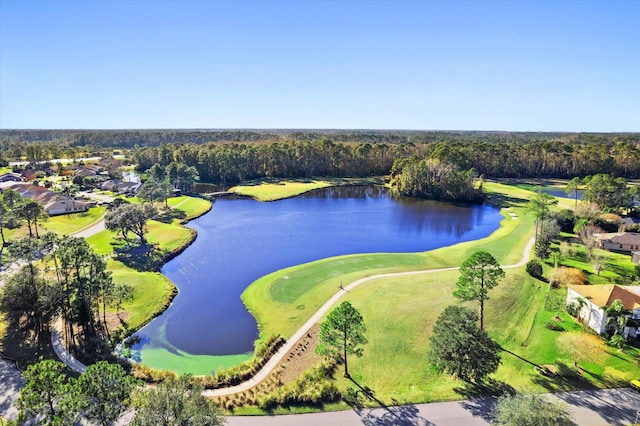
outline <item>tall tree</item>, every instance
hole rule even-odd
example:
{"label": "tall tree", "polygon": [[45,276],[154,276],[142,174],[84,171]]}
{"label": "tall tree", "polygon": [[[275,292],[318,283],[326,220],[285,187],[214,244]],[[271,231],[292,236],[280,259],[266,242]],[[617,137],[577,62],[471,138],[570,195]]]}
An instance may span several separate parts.
{"label": "tall tree", "polygon": [[78,408],[88,420],[93,421],[103,426],[108,426],[115,422],[130,404],[130,394],[139,384],[136,379],[128,375],[119,364],[111,364],[105,361],[100,361],[89,366],[86,371],[77,379],[75,391],[78,403]]}
{"label": "tall tree", "polygon": [[38,222],[46,220],[48,216],[41,204],[33,200],[27,199],[19,205],[17,211],[18,217],[26,222],[28,227],[30,237],[39,237],[38,230]]}
{"label": "tall tree", "polygon": [[139,238],[142,245],[146,244],[145,234],[145,225],[149,219],[156,215],[156,210],[149,204],[142,205],[128,204],[123,204],[114,209],[107,212],[105,216],[105,227],[112,231],[120,232],[124,240],[128,241],[127,233],[131,232]]}
{"label": "tall tree", "polygon": [[505,274],[495,259],[490,253],[481,250],[475,252],[463,262],[460,268],[460,276],[456,284],[456,289],[453,293],[453,295],[463,301],[469,301],[476,300],[480,303],[479,312],[480,329],[484,329],[484,302],[489,299],[488,295],[488,291],[498,285],[500,279],[504,278]]}
{"label": "tall tree", "polygon": [[527,210],[532,212],[536,221],[535,234],[535,239],[537,240],[540,233],[540,229],[544,221],[548,216],[550,211],[550,207],[558,203],[558,200],[552,196],[540,190],[535,190],[535,196],[531,198],[527,205]]}
{"label": "tall tree", "polygon": [[136,415],[131,424],[135,426],[160,425],[175,426],[208,425],[212,426],[223,425],[224,418],[217,406],[209,399],[202,395],[203,387],[202,383],[193,379],[190,375],[184,375],[177,378],[168,378],[153,388],[148,388],[138,393],[134,400],[134,405],[137,409]]}
{"label": "tall tree", "polygon": [[0,311],[7,313],[9,319],[39,333],[48,327],[51,320],[56,316],[59,311],[62,298],[61,294],[42,277],[35,266],[28,264],[8,279],[0,296]]}
{"label": "tall tree", "polygon": [[68,402],[69,388],[67,377],[64,373],[65,365],[59,361],[45,360],[28,366],[23,375],[25,384],[16,403],[20,411],[18,421],[25,425],[30,420],[41,419],[38,423],[48,425],[71,424],[71,419],[73,415],[69,410]]}
{"label": "tall tree", "polygon": [[501,362],[500,355],[500,346],[490,338],[486,332],[477,327],[478,315],[469,308],[452,305],[447,307],[438,317],[430,337],[429,354],[430,361],[439,371],[449,373],[463,380],[480,382],[497,370]]}
{"label": "tall tree", "polygon": [[566,194],[570,195],[573,194],[575,199],[575,203],[574,212],[577,208],[577,205],[580,186],[582,182],[580,178],[579,177],[575,177],[568,181],[567,183],[564,190]]}
{"label": "tall tree", "polygon": [[365,336],[366,329],[361,314],[348,301],[344,301],[339,306],[329,313],[326,320],[320,325],[319,344],[316,350],[319,353],[333,358],[342,360],[345,368],[344,376],[349,378],[347,356],[351,354],[359,357],[362,356],[363,350],[361,346],[367,343]]}

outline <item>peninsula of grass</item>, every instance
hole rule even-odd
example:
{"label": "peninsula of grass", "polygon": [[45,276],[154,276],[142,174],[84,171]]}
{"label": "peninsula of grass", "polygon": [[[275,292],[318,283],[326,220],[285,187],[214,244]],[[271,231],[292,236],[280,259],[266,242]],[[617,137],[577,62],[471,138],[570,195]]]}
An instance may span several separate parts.
{"label": "peninsula of grass", "polygon": [[[197,198],[184,196],[169,199],[169,203],[176,218],[166,223],[153,220],[148,221],[146,237],[148,244],[143,253],[127,255],[126,243],[117,239],[115,233],[105,230],[86,239],[97,254],[114,257],[116,249],[122,249],[122,258],[116,256],[108,261],[108,269],[112,272],[114,282],[128,284],[134,289],[133,300],[124,304],[120,315],[125,321],[127,334],[136,331],[164,311],[170,304],[177,291],[174,284],[158,271],[163,263],[183,250],[195,239],[195,231],[182,225],[182,223],[200,216],[211,210],[211,202]],[[150,254],[145,252],[152,247]]]}
{"label": "peninsula of grass", "polygon": [[[367,344],[362,358],[350,357],[350,371],[354,380],[362,386],[370,387],[377,399],[389,404],[426,402],[467,398],[488,391],[435,372],[428,362],[429,335],[436,319],[447,305],[458,303],[452,295],[458,275],[457,270],[408,276],[382,277],[363,284],[344,296],[362,313],[367,327]],[[525,214],[524,204],[534,195],[529,190],[493,182],[485,184],[492,202],[502,205],[504,218],[499,229],[487,238],[455,245],[423,253],[403,254],[367,254],[335,257],[280,270],[259,279],[246,289],[242,296],[244,303],[257,320],[263,337],[278,333],[288,339],[339,287],[364,277],[393,272],[425,270],[459,266],[473,251],[481,249],[489,252],[503,265],[515,264],[521,259],[523,251],[533,232],[533,219]],[[502,364],[495,377],[498,382],[519,391],[536,392],[622,386],[629,380],[640,375],[640,368],[637,363],[640,351],[632,347],[623,353],[603,345],[603,361],[596,367],[589,363],[583,364],[590,370],[578,376],[570,356],[562,352],[556,342],[562,332],[549,330],[545,325],[550,321],[557,321],[565,331],[580,331],[583,327],[565,314],[556,319],[557,308],[546,304],[551,292],[548,284],[530,277],[522,268],[508,269],[506,278],[492,291],[485,312],[486,327],[491,336],[506,350],[502,352]],[[536,366],[547,366],[573,373],[555,377],[547,377],[537,373]],[[354,386],[351,381],[337,377],[337,386],[344,391]],[[566,290],[561,289],[552,294],[562,302],[566,296]]]}
{"label": "peninsula of grass", "polygon": [[367,185],[378,185],[383,183],[383,178],[317,178],[319,179],[271,180],[265,180],[252,183],[243,184],[230,188],[229,192],[239,195],[251,197],[259,201],[274,201],[294,197],[310,191],[329,187],[342,186]]}

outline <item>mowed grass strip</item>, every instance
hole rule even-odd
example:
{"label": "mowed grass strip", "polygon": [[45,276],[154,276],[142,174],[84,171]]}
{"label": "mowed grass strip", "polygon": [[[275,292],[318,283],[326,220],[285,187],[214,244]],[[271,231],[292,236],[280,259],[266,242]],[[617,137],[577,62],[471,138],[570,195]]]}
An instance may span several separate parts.
{"label": "mowed grass strip", "polygon": [[384,185],[384,177],[372,177],[370,178],[329,178],[307,179],[276,179],[268,181],[260,181],[253,184],[244,184],[232,187],[229,191],[239,195],[249,196],[259,201],[274,201],[282,199],[289,198],[314,190],[328,187],[345,186]]}
{"label": "mowed grass strip", "polygon": [[312,190],[333,186],[330,182],[322,180],[311,180],[309,181],[282,181],[275,183],[262,183],[255,185],[242,185],[231,188],[230,192],[240,195],[252,197],[260,201],[273,201],[293,197]]}

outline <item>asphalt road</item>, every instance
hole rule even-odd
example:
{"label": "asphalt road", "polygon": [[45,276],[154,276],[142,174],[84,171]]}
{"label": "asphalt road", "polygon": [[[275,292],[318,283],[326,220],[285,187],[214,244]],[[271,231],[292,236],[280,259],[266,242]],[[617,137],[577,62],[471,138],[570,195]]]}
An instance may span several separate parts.
{"label": "asphalt road", "polygon": [[0,358],[0,417],[7,418],[14,418],[18,412],[15,403],[21,389],[24,385],[20,371],[17,370],[13,364],[6,360]]}
{"label": "asphalt road", "polygon": [[[296,426],[300,425],[311,426],[354,426],[358,425],[377,426],[425,426],[429,425],[446,426],[462,425],[466,426],[489,425],[496,398],[484,398],[475,400],[435,403],[350,411],[278,416],[238,417],[227,417],[227,424],[231,426]],[[640,393],[630,389],[612,389],[561,393],[546,396],[550,398],[556,398],[565,402],[574,422],[580,426],[633,425],[640,407]]]}

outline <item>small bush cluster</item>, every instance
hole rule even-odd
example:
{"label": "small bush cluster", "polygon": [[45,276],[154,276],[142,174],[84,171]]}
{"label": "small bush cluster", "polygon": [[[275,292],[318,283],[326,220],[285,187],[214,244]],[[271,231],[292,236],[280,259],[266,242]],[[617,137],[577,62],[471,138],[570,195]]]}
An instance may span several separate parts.
{"label": "small bush cluster", "polygon": [[134,377],[147,383],[158,383],[168,378],[177,379],[177,375],[175,373],[165,370],[155,370],[143,364],[136,363],[132,364],[131,373]]}
{"label": "small bush cluster", "polygon": [[578,304],[574,302],[573,303],[567,304],[565,309],[568,314],[575,318],[577,318],[579,314],[580,308]]}
{"label": "small bush cluster", "polygon": [[295,382],[280,388],[273,392],[261,398],[258,403],[259,407],[266,410],[270,410],[278,406],[317,406],[340,400],[343,396],[332,380],[335,369],[335,363],[323,363],[300,376]]}
{"label": "small bush cluster", "polygon": [[211,389],[234,386],[254,376],[267,362],[285,342],[284,338],[275,335],[270,337],[260,344],[255,350],[255,354],[253,358],[243,363],[229,369],[219,372],[213,376],[202,377],[202,381],[206,389]]}
{"label": "small bush cluster", "polygon": [[541,264],[540,263],[537,259],[531,259],[526,265],[526,272],[531,276],[538,279],[542,278],[543,269]]}
{"label": "small bush cluster", "polygon": [[586,283],[586,278],[584,274],[581,270],[574,268],[562,267],[553,269],[551,280],[551,285],[555,288],[559,287],[563,285],[582,285]]}
{"label": "small bush cluster", "polygon": [[565,331],[564,327],[556,321],[552,320],[548,321],[547,321],[545,325],[546,328],[555,331]]}

